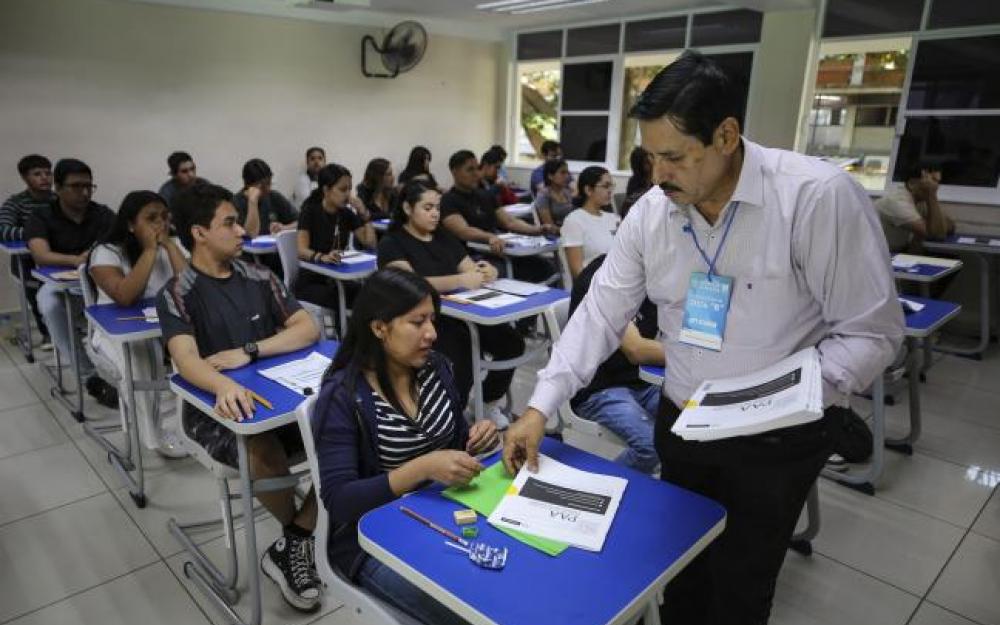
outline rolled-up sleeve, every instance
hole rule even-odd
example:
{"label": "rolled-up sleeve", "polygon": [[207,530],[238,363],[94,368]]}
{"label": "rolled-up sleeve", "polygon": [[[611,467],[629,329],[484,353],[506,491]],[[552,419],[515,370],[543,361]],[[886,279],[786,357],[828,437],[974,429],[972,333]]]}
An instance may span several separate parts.
{"label": "rolled-up sleeve", "polygon": [[594,277],[589,290],[553,348],[551,357],[546,367],[538,373],[538,382],[528,405],[548,416],[554,415],[558,408],[591,380],[596,370],[620,344],[628,323],[635,315],[645,297],[645,274],[642,254],[644,231],[642,217],[645,211],[633,210],[619,228],[614,244],[605,261]]}
{"label": "rolled-up sleeve", "polygon": [[796,255],[810,291],[822,307],[822,316],[830,328],[827,335],[818,345],[824,382],[824,404],[840,403],[850,394],[865,390],[893,360],[902,342],[905,325],[892,274],[889,252],[872,204],[864,190],[845,174],[825,181],[820,188],[811,210],[806,211],[794,231]]}

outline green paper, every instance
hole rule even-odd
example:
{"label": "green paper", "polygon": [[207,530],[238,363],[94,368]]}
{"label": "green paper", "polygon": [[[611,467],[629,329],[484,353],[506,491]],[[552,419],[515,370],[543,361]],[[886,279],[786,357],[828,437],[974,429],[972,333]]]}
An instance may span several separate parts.
{"label": "green paper", "polygon": [[[488,467],[467,486],[461,487],[449,487],[442,492],[442,496],[466,506],[487,517],[492,513],[503,497],[513,481],[512,477],[508,476],[502,462],[495,462],[492,466]],[[496,527],[501,531],[518,540],[551,556],[557,556],[567,549],[568,544],[527,534],[506,528]]]}

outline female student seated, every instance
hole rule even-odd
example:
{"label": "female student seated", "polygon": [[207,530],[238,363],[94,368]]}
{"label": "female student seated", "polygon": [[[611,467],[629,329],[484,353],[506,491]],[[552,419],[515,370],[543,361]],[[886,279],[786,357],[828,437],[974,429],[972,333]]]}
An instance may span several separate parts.
{"label": "female student seated", "polygon": [[571,178],[566,160],[559,159],[547,161],[543,164],[543,174],[544,186],[535,198],[534,209],[543,225],[561,225],[564,219],[574,208],[570,182]]}
{"label": "female student seated", "polygon": [[390,162],[383,158],[375,158],[370,161],[366,168],[362,182],[358,184],[356,191],[358,197],[368,212],[371,220],[390,218],[391,208],[395,205],[397,192],[394,183],[394,174]]}
{"label": "female student seated", "polygon": [[604,167],[592,166],[581,171],[578,182],[580,207],[572,211],[566,218],[561,229],[560,246],[564,249],[569,270],[573,280],[596,258],[609,252],[621,219],[618,215],[605,209],[610,206],[615,184],[610,174]]}
{"label": "female student seated", "polygon": [[[337,164],[327,164],[317,174],[318,185],[304,203],[299,215],[297,237],[298,256],[300,260],[318,263],[338,263],[352,233],[357,247],[374,248],[376,240],[374,230],[369,222],[367,210],[362,205],[352,206],[350,202],[352,179],[349,170]],[[304,270],[299,272],[294,291],[295,298],[335,311],[338,306],[337,290],[331,279],[309,271]]]}
{"label": "female student seated", "polygon": [[407,163],[403,170],[399,175],[398,183],[401,187],[412,180],[422,180],[430,186],[434,188],[440,188],[430,169],[430,165],[432,156],[430,151],[426,147],[420,146],[415,146],[410,152]]}
{"label": "female student seated", "polygon": [[[365,513],[435,480],[447,485],[467,484],[484,468],[473,456],[492,450],[500,441],[495,425],[485,420],[468,427],[462,414],[464,398],[457,390],[447,358],[432,350],[437,336],[434,322],[440,307],[439,295],[424,277],[391,267],[369,277],[357,298],[347,333],[322,384],[313,417],[323,505],[329,512],[331,522],[328,555],[332,565],[354,582],[423,623],[451,625],[465,622],[449,609],[359,548],[357,522]],[[413,532],[427,531],[415,524]]]}
{"label": "female student seated", "polygon": [[[485,261],[473,262],[462,244],[439,226],[440,216],[440,192],[421,181],[413,181],[404,187],[389,231],[378,246],[378,267],[399,267],[426,277],[438,292],[444,293],[461,288],[476,289],[496,279],[497,271],[493,265]],[[457,386],[463,398],[467,397],[473,382],[473,364],[471,358],[471,338],[466,323],[447,317],[440,317],[435,323],[438,333],[437,349],[453,361]],[[520,335],[507,324],[493,326],[478,326],[481,349],[495,360],[506,360],[518,357],[524,352],[524,342]],[[490,371],[483,382],[483,395],[488,418],[502,428],[509,423],[498,402],[509,389],[514,370]]]}
{"label": "female student seated", "polygon": [[[99,305],[112,303],[130,307],[145,298],[153,298],[170,278],[180,273],[187,265],[185,252],[170,236],[170,216],[165,200],[153,191],[132,191],[124,197],[111,230],[95,248],[89,259],[89,273],[97,287]],[[137,392],[136,405],[132,407],[140,424],[140,434],[145,445],[168,457],[182,457],[186,454],[175,430],[164,428],[161,418],[162,408],[174,406],[165,396],[161,396],[160,413],[155,410],[154,394],[148,392]],[[134,379],[143,380],[162,379],[163,352],[159,340],[149,340],[132,346],[130,359]],[[91,342],[94,349],[117,367],[120,373],[124,371],[124,352],[100,332],[95,332]]]}

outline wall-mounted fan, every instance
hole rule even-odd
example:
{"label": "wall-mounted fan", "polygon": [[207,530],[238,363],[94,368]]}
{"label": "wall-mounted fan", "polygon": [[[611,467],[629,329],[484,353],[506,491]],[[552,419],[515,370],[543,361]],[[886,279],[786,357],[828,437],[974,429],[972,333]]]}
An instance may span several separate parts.
{"label": "wall-mounted fan", "polygon": [[[383,40],[381,47],[371,35],[365,35],[362,40],[362,72],[365,77],[386,78],[394,78],[401,73],[408,71],[417,65],[426,51],[428,40],[427,33],[421,24],[414,21],[404,21],[393,27]],[[370,46],[378,54],[387,73],[368,72],[367,51]]]}

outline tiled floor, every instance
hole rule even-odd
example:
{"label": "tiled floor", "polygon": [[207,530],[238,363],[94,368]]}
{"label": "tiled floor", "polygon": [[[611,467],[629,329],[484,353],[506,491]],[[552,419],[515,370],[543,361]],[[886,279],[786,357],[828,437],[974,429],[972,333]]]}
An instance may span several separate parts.
{"label": "tiled floor", "polygon": [[[811,558],[789,553],[778,586],[772,621],[775,625],[1000,625],[1000,385],[1000,349],[980,363],[946,356],[933,368],[924,389],[925,433],[913,458],[890,454],[874,498],[825,481],[821,482],[822,527]],[[207,624],[224,622],[182,574],[183,555],[166,528],[167,518],[204,518],[217,511],[213,478],[192,460],[166,461],[154,454],[146,455],[148,507],[138,511],[99,449],[49,396],[47,381],[36,365],[27,365],[13,346],[0,345],[0,624],[35,625],[100,624]],[[327,625],[349,621],[333,600],[318,613],[304,617],[285,607],[274,587],[264,585],[265,624],[312,623]],[[534,368],[525,368],[514,379],[515,408],[523,406],[534,380]],[[907,419],[904,392],[889,412],[889,432],[898,431]],[[264,545],[278,529],[272,519],[257,520],[259,542]],[[213,551],[221,549],[225,540],[217,530],[197,537]],[[88,411],[115,421],[117,414],[88,405]]]}

